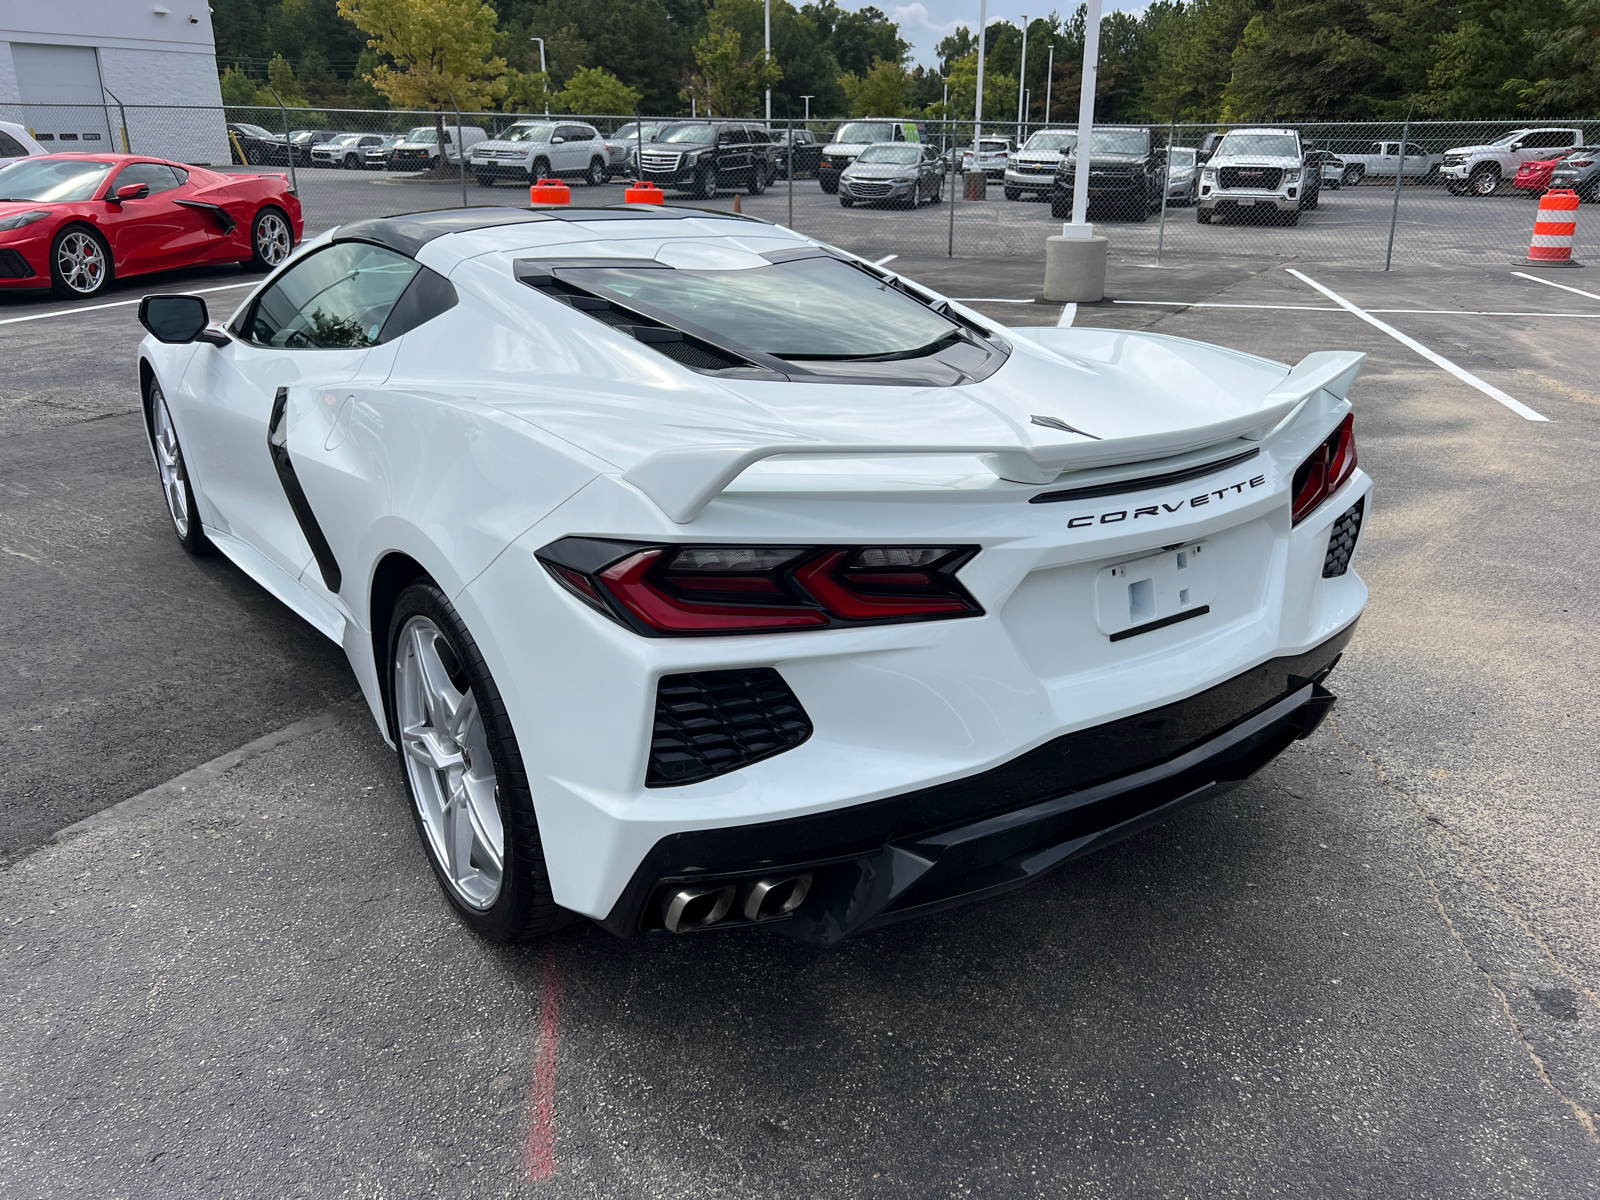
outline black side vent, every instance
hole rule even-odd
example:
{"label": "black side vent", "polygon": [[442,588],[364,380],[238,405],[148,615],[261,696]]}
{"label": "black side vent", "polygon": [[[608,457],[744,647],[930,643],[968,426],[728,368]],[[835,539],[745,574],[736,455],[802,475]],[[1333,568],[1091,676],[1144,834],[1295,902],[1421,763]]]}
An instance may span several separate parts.
{"label": "black side vent", "polygon": [[0,249],[0,278],[18,279],[34,277],[35,273],[31,266],[21,253],[13,249]]}
{"label": "black side vent", "polygon": [[1364,515],[1364,496],[1336,520],[1332,527],[1322,572],[1323,579],[1338,577],[1346,574],[1359,535]]}
{"label": "black side vent", "polygon": [[719,776],[798,746],[810,737],[814,728],[796,697],[776,670],[767,667],[667,675],[659,683],[646,787],[662,787],[692,783]]}
{"label": "black side vent", "polygon": [[703,343],[687,340],[652,342],[653,348],[683,365],[693,369],[711,371],[750,365],[744,360],[724,353]]}

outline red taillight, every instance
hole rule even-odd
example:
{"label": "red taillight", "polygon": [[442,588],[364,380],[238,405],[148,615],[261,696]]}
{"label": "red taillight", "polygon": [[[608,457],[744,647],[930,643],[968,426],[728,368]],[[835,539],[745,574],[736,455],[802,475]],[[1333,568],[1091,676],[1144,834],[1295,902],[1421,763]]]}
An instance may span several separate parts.
{"label": "red taillight", "polygon": [[976,553],[977,547],[854,547],[664,546],[575,537],[559,540],[539,552],[540,561],[562,585],[584,602],[640,632],[657,636],[770,632],[981,615],[982,610],[954,577],[956,571]]}
{"label": "red taillight", "polygon": [[1347,414],[1341,423],[1296,470],[1292,484],[1292,523],[1297,524],[1340,488],[1355,470],[1357,463],[1352,414]]}

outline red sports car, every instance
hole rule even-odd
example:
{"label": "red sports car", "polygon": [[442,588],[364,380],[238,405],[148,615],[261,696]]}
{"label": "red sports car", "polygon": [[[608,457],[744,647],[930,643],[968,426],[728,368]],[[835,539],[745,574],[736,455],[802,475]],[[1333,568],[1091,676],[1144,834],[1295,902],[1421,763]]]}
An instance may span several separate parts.
{"label": "red sports car", "polygon": [[30,157],[0,169],[0,289],[48,289],[65,298],[88,298],[100,294],[113,278],[213,262],[247,262],[263,270],[283,262],[303,236],[301,205],[282,174],[225,175],[205,168],[134,155],[73,153]]}
{"label": "red sports car", "polygon": [[1564,154],[1553,159],[1524,162],[1514,176],[1513,187],[1519,191],[1541,194],[1549,188],[1553,171],[1557,164],[1562,161]]}

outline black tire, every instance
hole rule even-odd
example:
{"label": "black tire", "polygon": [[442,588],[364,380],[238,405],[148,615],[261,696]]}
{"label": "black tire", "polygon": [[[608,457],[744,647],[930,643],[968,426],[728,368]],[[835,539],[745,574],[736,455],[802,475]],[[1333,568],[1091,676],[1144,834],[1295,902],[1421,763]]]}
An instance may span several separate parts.
{"label": "black tire", "polygon": [[602,186],[606,180],[605,162],[599,156],[592,158],[584,177],[584,181],[588,186],[595,187]]}
{"label": "black tire", "polygon": [[1021,198],[1021,194],[1020,190],[1009,187],[1004,188],[1004,198],[1008,201],[1016,201]]}
{"label": "black tire", "polygon": [[1059,220],[1070,220],[1072,213],[1070,199],[1063,198],[1056,194],[1051,195],[1051,209],[1052,217]]}
{"label": "black tire", "polygon": [[713,182],[713,172],[709,168],[695,172],[690,187],[690,196],[695,199],[709,199],[713,197],[717,190]]}
{"label": "black tire", "polygon": [[[252,249],[251,268],[260,271],[270,271],[286,260],[293,250],[293,227],[287,215],[274,205],[264,205],[257,213],[251,224],[250,244]],[[276,220],[281,226],[286,236],[273,238],[273,247],[266,246],[265,228],[269,222]]]}
{"label": "black tire", "polygon": [[[208,556],[216,549],[203,532],[194,493],[189,479],[184,456],[158,383],[152,378],[146,391],[144,409],[147,431],[175,535],[186,553],[195,556]],[[174,467],[177,479],[172,479],[168,471]],[[181,497],[169,491],[169,486],[181,492]]]}
{"label": "black tire", "polygon": [[495,185],[495,177],[488,174],[476,174],[476,181],[478,186],[487,188]]}
{"label": "black tire", "polygon": [[385,689],[392,719],[399,724],[395,674],[401,633],[412,618],[421,616],[432,622],[451,651],[446,662],[452,684],[462,691],[470,690],[480,713],[495,773],[497,803],[505,836],[500,889],[488,908],[476,909],[463,902],[453,889],[426,832],[406,764],[404,745],[397,726],[394,731],[400,767],[423,848],[446,896],[464,923],[485,940],[501,943],[523,942],[552,932],[568,924],[574,916],[554,903],[529,783],[506,706],[474,640],[445,594],[430,580],[423,577],[401,592],[390,615]]}
{"label": "black tire", "polygon": [[344,169],[349,170],[356,169],[361,165],[356,155],[352,154],[348,154],[344,157],[342,165]]}
{"label": "black tire", "polygon": [[839,182],[837,177],[830,179],[819,175],[819,185],[824,193],[830,195],[837,194],[839,186]]}
{"label": "black tire", "polygon": [[766,185],[765,172],[762,164],[757,164],[752,167],[746,190],[750,196],[759,196],[765,191]]}
{"label": "black tire", "polygon": [[1365,168],[1360,164],[1354,164],[1346,167],[1341,176],[1341,183],[1345,186],[1358,186],[1362,181],[1365,174]]}
{"label": "black tire", "polygon": [[1300,217],[1300,212],[1297,210],[1286,213],[1279,213],[1283,224],[1289,226],[1294,226],[1298,225]]}
{"label": "black tire", "polygon": [[[111,283],[115,273],[113,257],[103,237],[89,225],[75,224],[61,229],[52,241],[49,260],[51,291],[57,297],[76,300],[89,299],[101,295]],[[75,266],[69,276],[62,261],[64,249]]]}
{"label": "black tire", "polygon": [[530,183],[536,183],[539,179],[551,177],[550,165],[547,159],[539,158],[533,162],[530,178]]}
{"label": "black tire", "polygon": [[1501,181],[1501,176],[1497,167],[1489,166],[1473,170],[1467,184],[1467,191],[1471,194],[1477,196],[1486,196],[1493,195]]}
{"label": "black tire", "polygon": [[853,207],[854,203],[854,199],[848,196],[840,195],[839,200],[840,206],[846,208]]}
{"label": "black tire", "polygon": [[1198,224],[1211,224],[1213,220],[1213,210],[1196,207],[1196,220]]}

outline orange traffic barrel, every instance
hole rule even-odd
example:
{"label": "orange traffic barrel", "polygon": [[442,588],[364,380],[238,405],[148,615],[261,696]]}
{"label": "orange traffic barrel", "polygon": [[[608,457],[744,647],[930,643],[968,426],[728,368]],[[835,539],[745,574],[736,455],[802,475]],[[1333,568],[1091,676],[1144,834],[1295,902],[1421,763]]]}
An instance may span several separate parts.
{"label": "orange traffic barrel", "polygon": [[530,204],[570,205],[571,193],[569,186],[560,179],[546,178],[537,181],[530,189]]}
{"label": "orange traffic barrel", "polygon": [[1575,190],[1567,189],[1552,189],[1542,195],[1527,261],[1531,264],[1546,266],[1581,266],[1571,258],[1579,198]]}
{"label": "orange traffic barrel", "polygon": [[636,181],[625,192],[625,202],[663,205],[665,197],[663,192],[658,185],[648,181]]}

